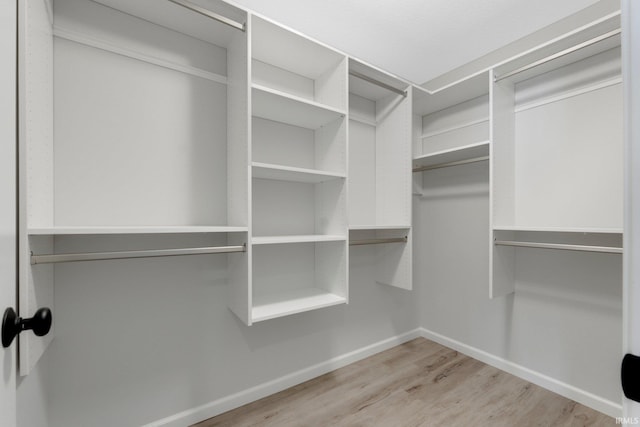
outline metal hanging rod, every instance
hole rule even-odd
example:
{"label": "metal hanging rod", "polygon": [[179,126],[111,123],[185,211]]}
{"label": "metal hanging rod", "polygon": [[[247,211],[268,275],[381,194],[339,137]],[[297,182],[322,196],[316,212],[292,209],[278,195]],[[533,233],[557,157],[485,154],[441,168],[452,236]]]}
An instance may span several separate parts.
{"label": "metal hanging rod", "polygon": [[246,244],[239,246],[231,246],[209,247],[169,249],[144,250],[128,251],[106,252],[80,253],[31,255],[31,265],[39,264],[84,261],[103,260],[122,259],[145,258],[176,256],[225,253],[246,252]]}
{"label": "metal hanging rod", "polygon": [[505,246],[524,247],[535,248],[552,249],[573,251],[594,252],[607,253],[622,254],[624,250],[620,247],[596,246],[564,244],[529,242],[511,241],[495,240],[494,245]]}
{"label": "metal hanging rod", "polygon": [[357,78],[364,80],[368,82],[386,89],[393,92],[401,95],[406,98],[408,92],[396,88],[392,86],[380,81],[355,71],[349,71],[349,74]]}
{"label": "metal hanging rod", "polygon": [[413,172],[420,172],[430,170],[443,168],[461,165],[480,162],[489,160],[489,156],[482,156],[480,157],[476,157],[474,158],[457,161],[438,164],[433,165],[429,165],[417,167],[412,169]]}
{"label": "metal hanging rod", "polygon": [[557,53],[553,54],[534,62],[521,67],[517,69],[496,77],[494,79],[495,83],[499,81],[533,68],[569,54],[579,50],[615,36],[621,33],[621,29],[616,29],[571,47]]}
{"label": "metal hanging rod", "polygon": [[349,242],[350,247],[351,246],[370,245],[375,244],[398,243],[407,243],[407,236],[399,238],[380,238],[376,239],[354,240]]}
{"label": "metal hanging rod", "polygon": [[218,14],[186,0],[168,0],[171,2],[207,17],[215,20],[232,27],[240,30],[244,32],[246,29],[244,23],[240,23],[224,16]]}

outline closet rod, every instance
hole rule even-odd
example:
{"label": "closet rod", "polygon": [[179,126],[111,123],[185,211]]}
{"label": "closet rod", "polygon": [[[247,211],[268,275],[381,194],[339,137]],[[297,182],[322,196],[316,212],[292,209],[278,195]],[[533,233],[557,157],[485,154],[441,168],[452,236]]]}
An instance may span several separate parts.
{"label": "closet rod", "polygon": [[545,243],[531,242],[509,241],[495,240],[493,244],[503,246],[526,247],[534,248],[553,249],[575,251],[591,252],[610,253],[619,254],[623,253],[623,249],[620,247],[594,246],[580,245],[565,244]]}
{"label": "closet rod", "polygon": [[559,52],[546,57],[534,62],[521,67],[517,69],[496,77],[494,79],[495,82],[502,80],[530,69],[546,63],[592,45],[604,40],[608,39],[621,33],[621,29],[616,29],[571,47]]}
{"label": "closet rod", "polygon": [[245,24],[238,22],[209,10],[202,7],[186,0],[168,0],[171,2],[207,17],[215,20],[232,27],[240,30],[244,32],[245,30]]}
{"label": "closet rod", "polygon": [[407,236],[399,238],[382,238],[374,239],[354,240],[349,242],[350,247],[351,246],[370,245],[374,244],[397,243],[407,243]]}
{"label": "closet rod", "polygon": [[422,166],[413,168],[412,172],[419,172],[436,169],[449,167],[467,164],[480,162],[489,160],[489,156],[483,156],[479,157],[473,158],[457,161],[438,164]]}
{"label": "closet rod", "polygon": [[160,257],[191,255],[242,252],[246,252],[246,244],[239,246],[231,246],[209,247],[171,249],[142,250],[128,251],[106,252],[55,254],[45,254],[39,255],[31,254],[31,264],[58,263],[67,262],[100,260],[123,259]]}
{"label": "closet rod", "polygon": [[362,74],[355,71],[349,71],[349,74],[357,78],[364,80],[368,82],[386,89],[393,92],[401,95],[406,98],[408,92],[396,88],[392,86],[380,81]]}

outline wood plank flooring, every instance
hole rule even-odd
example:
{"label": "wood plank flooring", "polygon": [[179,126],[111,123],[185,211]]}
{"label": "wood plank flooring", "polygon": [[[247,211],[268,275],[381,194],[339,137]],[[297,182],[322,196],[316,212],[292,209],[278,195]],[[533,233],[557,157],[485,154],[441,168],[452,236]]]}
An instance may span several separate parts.
{"label": "wood plank flooring", "polygon": [[193,427],[236,426],[276,426],[280,427],[299,426],[409,427],[414,426],[502,426],[506,427],[537,426],[615,426],[615,420],[610,417],[424,338],[419,338],[265,398],[199,423]]}

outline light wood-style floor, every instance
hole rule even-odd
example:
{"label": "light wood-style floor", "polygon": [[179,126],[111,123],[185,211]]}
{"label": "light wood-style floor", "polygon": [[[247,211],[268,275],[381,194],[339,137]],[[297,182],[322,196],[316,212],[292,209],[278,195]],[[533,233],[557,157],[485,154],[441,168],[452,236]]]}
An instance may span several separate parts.
{"label": "light wood-style floor", "polygon": [[382,426],[387,427],[442,426],[480,427],[487,426],[521,427],[526,426],[614,426],[616,421],[612,418],[424,338],[419,338],[260,400],[194,425],[198,427],[229,426],[319,426]]}

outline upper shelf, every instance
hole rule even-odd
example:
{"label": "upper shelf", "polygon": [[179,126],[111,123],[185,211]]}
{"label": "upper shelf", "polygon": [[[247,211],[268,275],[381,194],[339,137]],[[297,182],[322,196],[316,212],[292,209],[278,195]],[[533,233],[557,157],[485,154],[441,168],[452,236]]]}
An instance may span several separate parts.
{"label": "upper shelf", "polygon": [[495,71],[495,81],[505,80],[515,83],[520,82],[593,56],[597,54],[620,46],[621,42],[620,31],[620,14],[615,14],[594,23],[522,54],[497,67]]}
{"label": "upper shelf", "polygon": [[515,225],[513,226],[493,226],[493,231],[507,231],[530,232],[559,233],[563,233],[604,234],[621,234],[624,232],[621,228],[575,227],[550,227],[528,226],[519,226]]}
{"label": "upper shelf", "polygon": [[[95,1],[113,9],[119,10],[128,14],[176,31],[219,46],[227,47],[239,30],[167,0],[160,1],[154,0],[97,0]],[[217,0],[188,0],[188,3],[222,16],[240,24],[245,24],[247,20],[246,12],[223,1]]]}
{"label": "upper shelf", "polygon": [[302,35],[260,17],[252,16],[251,26],[252,42],[252,58],[310,79],[316,80],[335,67],[339,63],[344,60],[345,56],[329,47],[320,44]]}
{"label": "upper shelf", "polygon": [[403,94],[406,95],[406,91],[409,86],[408,83],[383,71],[363,63],[350,57],[349,62],[349,92],[364,98],[375,101],[386,98],[390,96]]}
{"label": "upper shelf", "polygon": [[346,115],[345,111],[333,108],[329,106],[292,95],[262,86],[254,84],[252,87],[252,114],[257,117],[310,129],[318,129],[323,126]]}
{"label": "upper shelf", "polygon": [[247,232],[249,227],[223,226],[55,226],[53,227],[33,227],[28,229],[28,234],[34,236],[77,235],[105,235],[128,234],[178,234],[201,233],[217,233],[240,232]]}
{"label": "upper shelf", "polygon": [[489,72],[483,72],[467,78],[458,82],[454,85],[443,88],[431,93],[421,87],[413,86],[413,108],[414,114],[422,116],[428,115],[437,111],[440,111],[459,104],[488,94],[490,81]]}

